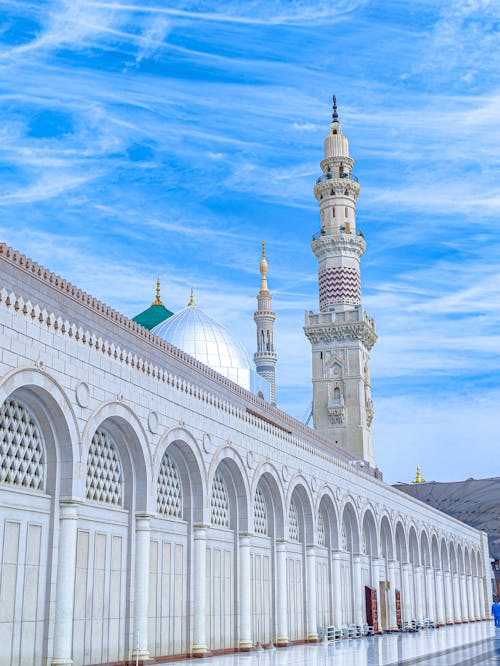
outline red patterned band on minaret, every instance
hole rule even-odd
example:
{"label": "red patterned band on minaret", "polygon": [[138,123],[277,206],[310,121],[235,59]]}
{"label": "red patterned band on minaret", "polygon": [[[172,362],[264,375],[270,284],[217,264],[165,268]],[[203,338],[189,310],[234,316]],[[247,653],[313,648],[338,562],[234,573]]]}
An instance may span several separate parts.
{"label": "red patterned band on minaret", "polygon": [[340,304],[360,304],[361,300],[360,281],[360,275],[357,268],[343,267],[332,267],[319,270],[319,292],[320,310],[325,311],[328,307]]}

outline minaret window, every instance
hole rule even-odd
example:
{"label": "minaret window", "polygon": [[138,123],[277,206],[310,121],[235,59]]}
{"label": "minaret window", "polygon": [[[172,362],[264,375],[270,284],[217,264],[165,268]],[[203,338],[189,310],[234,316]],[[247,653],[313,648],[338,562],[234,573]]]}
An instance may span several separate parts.
{"label": "minaret window", "polygon": [[335,387],[334,390],[334,394],[333,396],[335,400],[340,400],[341,395],[339,387]]}
{"label": "minaret window", "polygon": [[348,218],[348,207],[345,207],[345,217]]}

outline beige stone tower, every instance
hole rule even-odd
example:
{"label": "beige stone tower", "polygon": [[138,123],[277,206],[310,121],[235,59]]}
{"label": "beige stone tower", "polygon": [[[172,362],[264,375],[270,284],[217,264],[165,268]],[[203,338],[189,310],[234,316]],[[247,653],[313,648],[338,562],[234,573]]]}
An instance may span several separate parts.
{"label": "beige stone tower", "polygon": [[374,466],[372,426],[373,408],[370,391],[369,352],[377,339],[374,322],[365,312],[361,303],[360,276],[360,259],[366,245],[362,233],[356,229],[356,202],[359,192],[359,184],[352,172],[354,161],[349,155],[349,146],[338,119],[336,100],[333,96],[333,121],[330,126],[330,132],[324,143],[324,158],[320,164],[323,174],[316,182],[314,192],[320,208],[320,230],[313,236],[312,249],[319,262],[319,313],[306,312],[304,330],[312,346],[313,414],[314,428],[352,454],[353,458],[360,458]]}
{"label": "beige stone tower", "polygon": [[276,403],[276,394],[275,367],[277,360],[277,355],[274,348],[273,329],[275,318],[275,314],[272,310],[271,302],[272,297],[269,291],[267,281],[268,265],[265,253],[265,244],[262,240],[262,253],[260,265],[261,281],[260,289],[257,295],[257,299],[258,305],[257,310],[254,314],[254,319],[257,329],[257,350],[254,355],[257,373],[266,379],[270,385],[270,397],[272,405]]}

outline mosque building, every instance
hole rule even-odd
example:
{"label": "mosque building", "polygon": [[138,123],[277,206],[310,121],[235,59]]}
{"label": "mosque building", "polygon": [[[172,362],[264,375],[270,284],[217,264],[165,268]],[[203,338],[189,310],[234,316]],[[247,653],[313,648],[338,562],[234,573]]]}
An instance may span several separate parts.
{"label": "mosque building", "polygon": [[273,332],[274,314],[267,279],[269,269],[263,245],[255,321],[257,345],[253,360],[236,337],[199,308],[192,293],[188,306],[175,314],[161,302],[160,284],[153,305],[131,320],[5,244],[0,249],[0,663],[24,666],[149,663],[177,655],[203,656],[220,651],[249,651],[256,645],[283,647],[299,642],[317,642],[327,626],[371,624],[377,632],[401,630],[405,621],[431,619],[439,625],[485,620],[489,615],[487,535],[384,483],[375,463],[372,428],[374,412],[370,389],[370,351],[377,340],[374,321],[363,309],[360,285],[360,259],[367,245],[356,223],[357,180],[334,100],[333,114],[314,191],[320,210],[320,225],[311,246],[318,260],[319,310],[305,313],[304,330],[312,348],[313,429],[278,408],[275,369],[278,359]]}

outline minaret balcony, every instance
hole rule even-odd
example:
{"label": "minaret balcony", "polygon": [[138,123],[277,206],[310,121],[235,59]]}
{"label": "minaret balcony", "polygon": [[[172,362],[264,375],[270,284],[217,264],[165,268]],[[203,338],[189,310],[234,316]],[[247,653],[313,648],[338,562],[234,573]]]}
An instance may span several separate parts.
{"label": "minaret balcony", "polygon": [[361,306],[354,306],[353,309],[337,311],[333,309],[327,312],[314,313],[310,312],[305,312],[305,320],[304,331],[309,340],[315,344],[335,341],[340,342],[360,340],[369,351],[377,341],[374,319],[368,316]]}
{"label": "minaret balcony", "polygon": [[328,197],[347,197],[355,200],[358,197],[360,188],[357,178],[351,174],[351,176],[347,175],[344,177],[333,177],[330,173],[317,178],[314,190],[315,197],[318,201]]}
{"label": "minaret balcony", "polygon": [[363,236],[352,233],[347,233],[344,229],[344,232],[330,233],[327,232],[322,235],[321,231],[313,236],[313,240],[311,246],[314,253],[319,261],[339,253],[349,256],[360,258],[366,247],[366,243]]}
{"label": "minaret balcony", "polygon": [[341,173],[339,178],[335,177],[332,173],[327,173],[317,178],[316,184],[327,181],[333,181],[338,182],[347,179],[359,183],[359,180],[357,176],[353,174],[349,174],[348,172],[343,172],[345,173]]}

